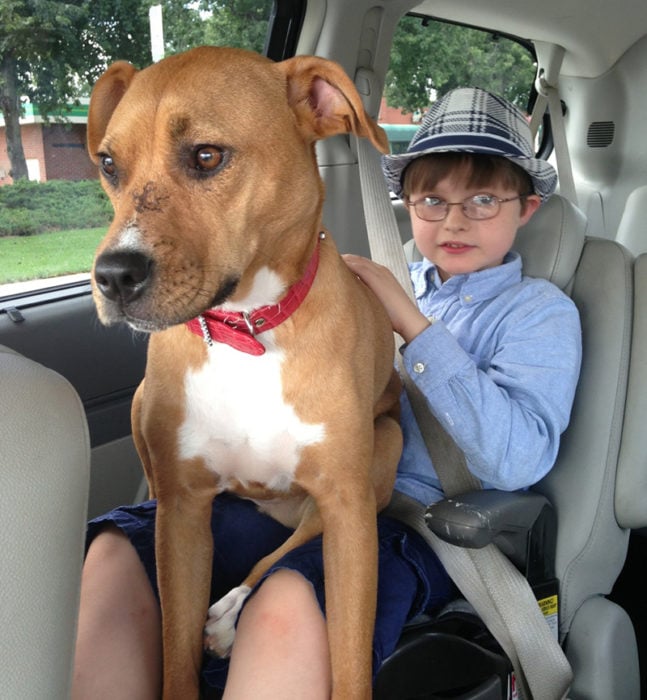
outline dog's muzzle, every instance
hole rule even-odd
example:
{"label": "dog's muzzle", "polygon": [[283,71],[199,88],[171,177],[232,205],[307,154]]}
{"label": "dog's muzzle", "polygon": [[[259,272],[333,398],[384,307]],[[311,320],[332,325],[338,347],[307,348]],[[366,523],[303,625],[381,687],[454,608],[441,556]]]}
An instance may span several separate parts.
{"label": "dog's muzzle", "polygon": [[104,253],[97,258],[94,269],[94,279],[97,288],[107,299],[118,304],[120,308],[124,308],[143,295],[152,277],[153,261],[146,255],[140,252],[117,251]]}

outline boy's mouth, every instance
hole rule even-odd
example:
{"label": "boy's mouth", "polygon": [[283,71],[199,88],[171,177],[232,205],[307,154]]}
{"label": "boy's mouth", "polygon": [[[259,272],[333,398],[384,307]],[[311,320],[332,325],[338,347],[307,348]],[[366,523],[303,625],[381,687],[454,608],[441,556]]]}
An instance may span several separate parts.
{"label": "boy's mouth", "polygon": [[461,242],[450,241],[439,245],[442,249],[449,253],[458,253],[465,252],[475,247]]}

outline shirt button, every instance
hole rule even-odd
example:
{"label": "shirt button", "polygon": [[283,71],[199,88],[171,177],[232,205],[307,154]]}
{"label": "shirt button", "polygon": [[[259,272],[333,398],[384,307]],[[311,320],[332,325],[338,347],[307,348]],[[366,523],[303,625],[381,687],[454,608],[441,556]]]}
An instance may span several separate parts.
{"label": "shirt button", "polygon": [[418,362],[413,365],[413,371],[417,374],[422,374],[425,370],[425,364],[421,362]]}
{"label": "shirt button", "polygon": [[472,295],[465,295],[464,297],[464,301],[467,303],[471,302],[473,298]]}

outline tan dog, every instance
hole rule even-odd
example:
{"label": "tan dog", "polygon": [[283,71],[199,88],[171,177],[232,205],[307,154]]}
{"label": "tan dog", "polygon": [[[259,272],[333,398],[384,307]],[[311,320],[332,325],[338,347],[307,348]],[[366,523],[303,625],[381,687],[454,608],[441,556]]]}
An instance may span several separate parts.
{"label": "tan dog", "polygon": [[279,550],[259,562],[244,582],[210,610],[205,643],[224,655],[232,645],[236,615],[246,595],[265,570],[284,553],[323,531],[327,619],[335,699],[371,697],[371,651],[376,597],[377,545],[375,515],[390,498],[402,442],[396,417],[400,387],[393,370],[393,340],[389,320],[374,296],[347,268],[321,224],[323,190],[314,153],[315,140],[348,132],[367,137],[383,152],[388,146],[383,131],[366,115],[352,83],[337,64],[308,56],[277,63],[240,50],[202,48],[169,58],[140,72],[123,62],[112,65],[95,85],[89,110],[88,146],[115,209],[114,220],[98,251],[93,272],[94,297],[103,323],[124,321],[137,330],[151,332],[146,375],[133,401],[133,432],[153,497],[158,498],[156,551],[163,620],[164,698],[197,698],[204,625],[207,616],[212,559],[211,511],[213,498],[225,489],[254,500],[268,513],[296,531]]}

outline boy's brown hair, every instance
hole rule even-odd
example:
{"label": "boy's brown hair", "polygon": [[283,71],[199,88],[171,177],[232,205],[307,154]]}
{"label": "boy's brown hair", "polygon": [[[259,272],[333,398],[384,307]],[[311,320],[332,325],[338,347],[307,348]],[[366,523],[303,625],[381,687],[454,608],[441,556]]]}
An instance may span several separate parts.
{"label": "boy's brown hair", "polygon": [[492,155],[461,152],[446,152],[421,156],[412,161],[405,169],[402,179],[403,196],[407,198],[413,192],[432,193],[438,183],[448,177],[460,177],[468,188],[487,188],[495,185],[516,191],[521,197],[522,208],[525,204],[524,195],[534,194],[532,180],[526,171],[505,157]]}

